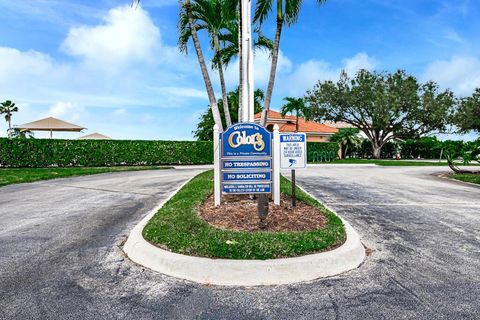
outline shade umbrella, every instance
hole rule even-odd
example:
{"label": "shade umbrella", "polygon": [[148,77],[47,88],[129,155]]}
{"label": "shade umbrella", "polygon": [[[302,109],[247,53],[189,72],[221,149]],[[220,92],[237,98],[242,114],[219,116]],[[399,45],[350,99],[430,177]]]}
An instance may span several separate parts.
{"label": "shade umbrella", "polygon": [[93,133],[77,138],[79,139],[84,140],[110,140],[111,138],[111,137],[98,133]]}
{"label": "shade umbrella", "polygon": [[80,132],[85,128],[81,126],[70,123],[53,117],[46,118],[24,124],[17,126],[14,127],[23,131],[27,130],[34,131],[50,131],[50,138],[52,138],[53,131],[62,132]]}

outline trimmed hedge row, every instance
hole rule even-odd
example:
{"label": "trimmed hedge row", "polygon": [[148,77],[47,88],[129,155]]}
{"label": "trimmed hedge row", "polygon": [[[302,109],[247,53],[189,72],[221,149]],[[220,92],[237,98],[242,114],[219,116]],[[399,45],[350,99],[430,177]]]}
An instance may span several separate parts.
{"label": "trimmed hedge row", "polygon": [[338,158],[338,152],[339,148],[338,143],[332,142],[307,142],[307,162],[324,162],[333,161]]}
{"label": "trimmed hedge row", "polygon": [[[139,140],[74,140],[52,139],[14,139],[0,138],[0,167],[42,167],[57,166],[61,167],[72,166],[108,166],[131,165],[159,165],[182,164],[209,164],[213,162],[213,141],[161,141]],[[323,154],[337,154],[339,146],[335,143],[318,143],[308,142],[308,153],[307,158],[310,163]]]}
{"label": "trimmed hedge row", "polygon": [[159,141],[137,140],[72,140],[50,139],[14,139],[0,138],[0,166],[11,167],[86,166],[147,165],[190,164],[207,164],[213,162],[213,143],[206,141]]}

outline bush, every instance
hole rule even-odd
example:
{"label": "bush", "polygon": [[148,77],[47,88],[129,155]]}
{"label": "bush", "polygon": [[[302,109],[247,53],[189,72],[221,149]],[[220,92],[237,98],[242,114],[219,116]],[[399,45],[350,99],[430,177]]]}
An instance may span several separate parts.
{"label": "bush", "polygon": [[332,142],[307,142],[307,162],[327,162],[336,160],[338,157],[338,152],[339,148],[338,143]]}
{"label": "bush", "polygon": [[206,141],[159,141],[137,140],[72,140],[50,139],[14,139],[0,138],[0,166],[7,167],[42,167],[57,166],[61,167],[68,166],[107,166],[130,165],[156,165],[179,164],[208,164],[213,162],[213,143]]}
{"label": "bush", "polygon": [[[161,141],[139,140],[74,140],[52,139],[14,139],[0,138],[0,167],[47,167],[56,166],[60,167],[73,166],[88,166],[149,165],[190,164],[208,164],[213,163],[213,141]],[[337,143],[307,142],[307,162],[320,161],[326,157],[333,157],[331,161],[337,159],[338,147]]]}

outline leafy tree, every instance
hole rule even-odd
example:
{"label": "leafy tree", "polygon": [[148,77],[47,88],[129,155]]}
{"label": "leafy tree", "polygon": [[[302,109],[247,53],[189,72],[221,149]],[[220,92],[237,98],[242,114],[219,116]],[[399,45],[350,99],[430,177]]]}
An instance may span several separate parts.
{"label": "leafy tree", "polygon": [[342,149],[342,158],[344,158],[348,155],[348,151],[352,151],[361,145],[362,141],[361,137],[359,135],[359,129],[353,128],[343,128],[329,138],[331,142],[336,142],[340,144]]}
{"label": "leafy tree", "polygon": [[416,138],[433,133],[446,131],[450,121],[450,115],[454,102],[453,93],[449,90],[440,92],[437,84],[431,81],[421,85],[415,78],[400,70],[394,73],[379,73],[360,70],[352,80],[343,71],[337,84],[331,81],[319,82],[312,91],[307,92],[307,99],[313,109],[313,114],[317,120],[342,121],[350,124],[365,133],[371,144],[374,158],[380,158],[382,147],[389,141],[397,139]]}
{"label": "leafy tree", "polygon": [[[272,53],[272,59],[269,80],[266,93],[265,102],[265,107],[262,116],[261,124],[265,126],[269,109],[275,81],[276,71],[282,30],[285,25],[289,26],[297,22],[303,2],[303,0],[257,0],[254,17],[254,21],[258,23],[261,26],[267,19],[272,10],[273,5],[275,5],[276,11],[276,28]],[[316,0],[317,4],[321,5],[327,1],[325,0]]]}
{"label": "leafy tree", "polygon": [[[214,122],[212,114],[210,107],[207,111],[200,116],[200,121],[197,125],[197,129],[193,133],[196,138],[201,141],[209,141],[213,140],[213,130]],[[238,122],[238,118],[237,118],[240,98],[239,97],[239,89],[228,93],[229,106],[231,113],[233,122],[236,123]],[[262,108],[262,103],[264,99],[264,94],[262,90],[258,89],[254,93],[254,103],[255,113],[261,112]],[[223,103],[221,98],[218,103],[220,107]],[[222,112],[221,114],[222,118],[224,116]]]}
{"label": "leafy tree", "polygon": [[287,103],[282,106],[281,111],[282,116],[284,116],[288,113],[292,114],[295,113],[296,117],[296,127],[295,132],[298,132],[299,126],[299,117],[306,119],[306,120],[310,118],[310,109],[305,105],[304,100],[303,98],[286,97],[284,99]]}
{"label": "leafy tree", "polygon": [[11,120],[13,113],[14,112],[18,112],[18,107],[8,99],[0,104],[0,114],[3,114],[5,118],[5,119],[8,123],[8,128],[7,132],[8,134],[11,130]]}
{"label": "leafy tree", "polygon": [[471,131],[475,131],[480,134],[480,88],[477,88],[473,94],[469,97],[461,98],[459,102],[459,106],[453,118],[453,122],[459,129],[459,133],[465,133]]}

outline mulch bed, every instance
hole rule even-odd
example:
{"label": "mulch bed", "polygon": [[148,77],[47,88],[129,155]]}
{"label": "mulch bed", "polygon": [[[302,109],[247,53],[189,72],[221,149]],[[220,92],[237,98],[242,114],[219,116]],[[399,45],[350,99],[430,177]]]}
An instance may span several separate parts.
{"label": "mulch bed", "polygon": [[260,229],[259,224],[260,220],[257,215],[257,204],[256,199],[251,199],[249,195],[222,196],[222,204],[218,207],[214,206],[213,194],[198,209],[199,216],[213,226],[217,228],[239,231],[270,231],[274,232],[285,231],[306,231],[324,228],[328,221],[319,209],[298,201],[295,208],[291,206],[291,198],[282,195],[280,207],[269,202],[269,213],[267,219],[267,230]]}

